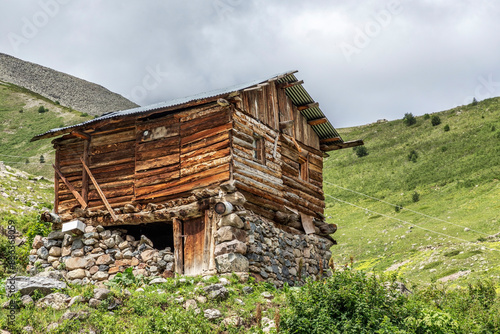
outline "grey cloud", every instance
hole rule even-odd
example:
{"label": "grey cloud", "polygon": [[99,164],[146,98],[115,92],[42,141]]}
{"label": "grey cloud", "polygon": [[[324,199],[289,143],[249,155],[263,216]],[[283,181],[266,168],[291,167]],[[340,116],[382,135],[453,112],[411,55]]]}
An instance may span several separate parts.
{"label": "grey cloud", "polygon": [[[495,1],[422,1],[400,0],[400,13],[391,15],[384,26],[376,21],[382,10],[387,12],[390,1],[265,1],[219,0],[179,2],[171,1],[96,1],[60,4],[60,10],[36,35],[15,53],[7,38],[9,32],[21,33],[23,17],[30,18],[40,10],[40,1],[20,2],[4,2],[0,16],[0,51],[72,74],[104,86],[123,95],[130,96],[145,85],[150,88],[138,103],[143,105],[247,81],[291,69],[297,69],[307,88],[336,126],[341,127],[372,122],[380,118],[395,119],[407,112],[421,114],[454,107],[479,92],[482,97],[500,95],[498,89],[481,89],[481,79],[491,76],[500,82],[500,66],[497,59],[500,53],[498,7]],[[347,43],[354,46],[356,36],[367,28],[376,29],[380,24],[379,31],[373,30],[366,46],[360,48],[348,61],[341,47]],[[162,75],[159,80],[145,79],[151,70],[158,68]],[[46,3],[63,0],[40,0]]]}

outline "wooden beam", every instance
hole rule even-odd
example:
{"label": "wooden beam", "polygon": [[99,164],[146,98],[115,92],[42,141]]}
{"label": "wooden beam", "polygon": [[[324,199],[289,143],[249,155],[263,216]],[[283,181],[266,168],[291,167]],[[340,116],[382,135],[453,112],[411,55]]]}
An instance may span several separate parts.
{"label": "wooden beam", "polygon": [[298,81],[289,83],[284,83],[279,87],[283,89],[289,88],[294,86],[303,84],[305,82],[302,80]]}
{"label": "wooden beam", "polygon": [[72,185],[63,175],[57,167],[54,164],[52,165],[57,174],[65,184],[81,205],[83,210],[87,208],[87,204],[81,196]]}
{"label": "wooden beam", "polygon": [[[83,169],[82,172],[82,197],[87,205],[88,203],[89,181],[89,179],[88,174],[85,169]],[[89,140],[85,140],[84,142],[83,159],[88,166],[89,160],[89,150],[90,142]]]}
{"label": "wooden beam", "polygon": [[341,139],[340,137],[332,137],[334,138],[321,139],[320,142],[321,144],[330,143],[338,141],[342,140]]}
{"label": "wooden beam", "polygon": [[306,104],[307,105],[302,105],[297,107],[298,110],[301,111],[311,108],[315,107],[319,107],[319,103],[315,102],[314,103]]}
{"label": "wooden beam", "polygon": [[269,85],[269,82],[264,82],[266,83],[257,84],[256,86],[244,89],[243,91],[246,92],[256,90],[262,90],[262,87]]}
{"label": "wooden beam", "polygon": [[72,130],[70,134],[85,140],[88,141],[89,141],[91,137],[90,135],[80,131],[76,130],[73,131]]}
{"label": "wooden beam", "polygon": [[81,161],[83,166],[86,171],[103,202],[114,221],[118,220],[114,211],[111,207],[103,192],[98,184],[95,179],[90,170],[87,166],[85,162],[81,157],[80,159]]}
{"label": "wooden beam", "polygon": [[182,222],[177,218],[173,218],[173,229],[174,253],[175,271],[178,275],[182,275],[184,267],[183,255],[183,251],[182,228]]}
{"label": "wooden beam", "polygon": [[357,140],[353,141],[345,142],[339,144],[325,145],[321,145],[320,147],[322,151],[329,151],[342,149],[354,147],[362,145],[364,145],[364,144],[363,140]]}
{"label": "wooden beam", "polygon": [[322,118],[315,119],[308,121],[308,124],[311,126],[327,123],[328,121],[328,119],[324,117]]}

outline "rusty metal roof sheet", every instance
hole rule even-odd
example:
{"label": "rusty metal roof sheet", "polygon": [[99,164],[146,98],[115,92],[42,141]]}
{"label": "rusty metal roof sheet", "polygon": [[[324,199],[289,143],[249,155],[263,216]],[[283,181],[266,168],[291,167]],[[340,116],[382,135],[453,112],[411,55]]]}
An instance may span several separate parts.
{"label": "rusty metal roof sheet", "polygon": [[[52,137],[71,132],[71,130],[78,128],[104,120],[109,119],[144,113],[156,110],[182,105],[191,102],[225,95],[246,89],[255,87],[267,82],[276,80],[279,83],[289,83],[298,82],[294,74],[298,71],[289,71],[262,79],[252,81],[247,83],[236,85],[222,89],[219,89],[186,97],[180,98],[145,106],[119,111],[110,112],[98,117],[75,125],[59,128],[52,129],[44,133],[33,137],[31,141]],[[301,84],[291,87],[285,88],[286,94],[296,106],[306,105],[315,102]],[[312,126],[314,131],[317,133],[320,139],[339,138],[337,142],[342,143],[341,137],[328,120],[328,122]],[[313,107],[301,111],[301,113],[308,121],[326,117],[319,107]]]}

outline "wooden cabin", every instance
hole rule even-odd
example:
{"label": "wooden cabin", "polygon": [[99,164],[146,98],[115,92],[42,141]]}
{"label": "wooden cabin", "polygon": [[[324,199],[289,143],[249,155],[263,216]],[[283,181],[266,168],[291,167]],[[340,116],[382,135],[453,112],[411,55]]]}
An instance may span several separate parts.
{"label": "wooden cabin", "polygon": [[[220,241],[221,218],[237,216],[247,225],[249,214],[256,216],[287,233],[305,236],[315,234],[333,242],[330,235],[335,229],[324,221],[325,202],[322,187],[323,159],[327,152],[364,144],[361,140],[345,142],[296,77],[294,71],[232,87],[157,104],[109,113],[77,125],[55,129],[34,137],[31,141],[54,137],[55,159],[55,212],[65,222],[76,219],[93,226],[142,228],[155,243],[165,244],[166,240],[183,258],[182,268],[177,268],[176,272],[193,275],[212,270],[217,263],[214,252],[217,245],[229,240]],[[233,236],[250,247],[252,242],[232,230]],[[225,226],[238,230],[238,224],[228,222]],[[241,231],[250,231],[249,226],[243,226]]]}

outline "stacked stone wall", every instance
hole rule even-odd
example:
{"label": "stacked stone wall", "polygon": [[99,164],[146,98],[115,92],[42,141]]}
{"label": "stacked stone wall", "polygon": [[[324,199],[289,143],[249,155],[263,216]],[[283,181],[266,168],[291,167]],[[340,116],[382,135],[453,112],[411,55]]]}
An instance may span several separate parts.
{"label": "stacked stone wall", "polygon": [[101,226],[86,226],[83,236],[73,236],[56,231],[50,233],[48,237],[35,237],[29,259],[28,272],[33,274],[48,267],[60,270],[69,282],[85,284],[112,279],[119,272],[124,272],[127,268],[132,267],[134,275],[173,277],[175,270],[174,257],[171,248],[159,250],[153,248],[153,243],[143,235],[139,241],[132,236],[126,234],[126,230],[120,229],[105,229]]}

